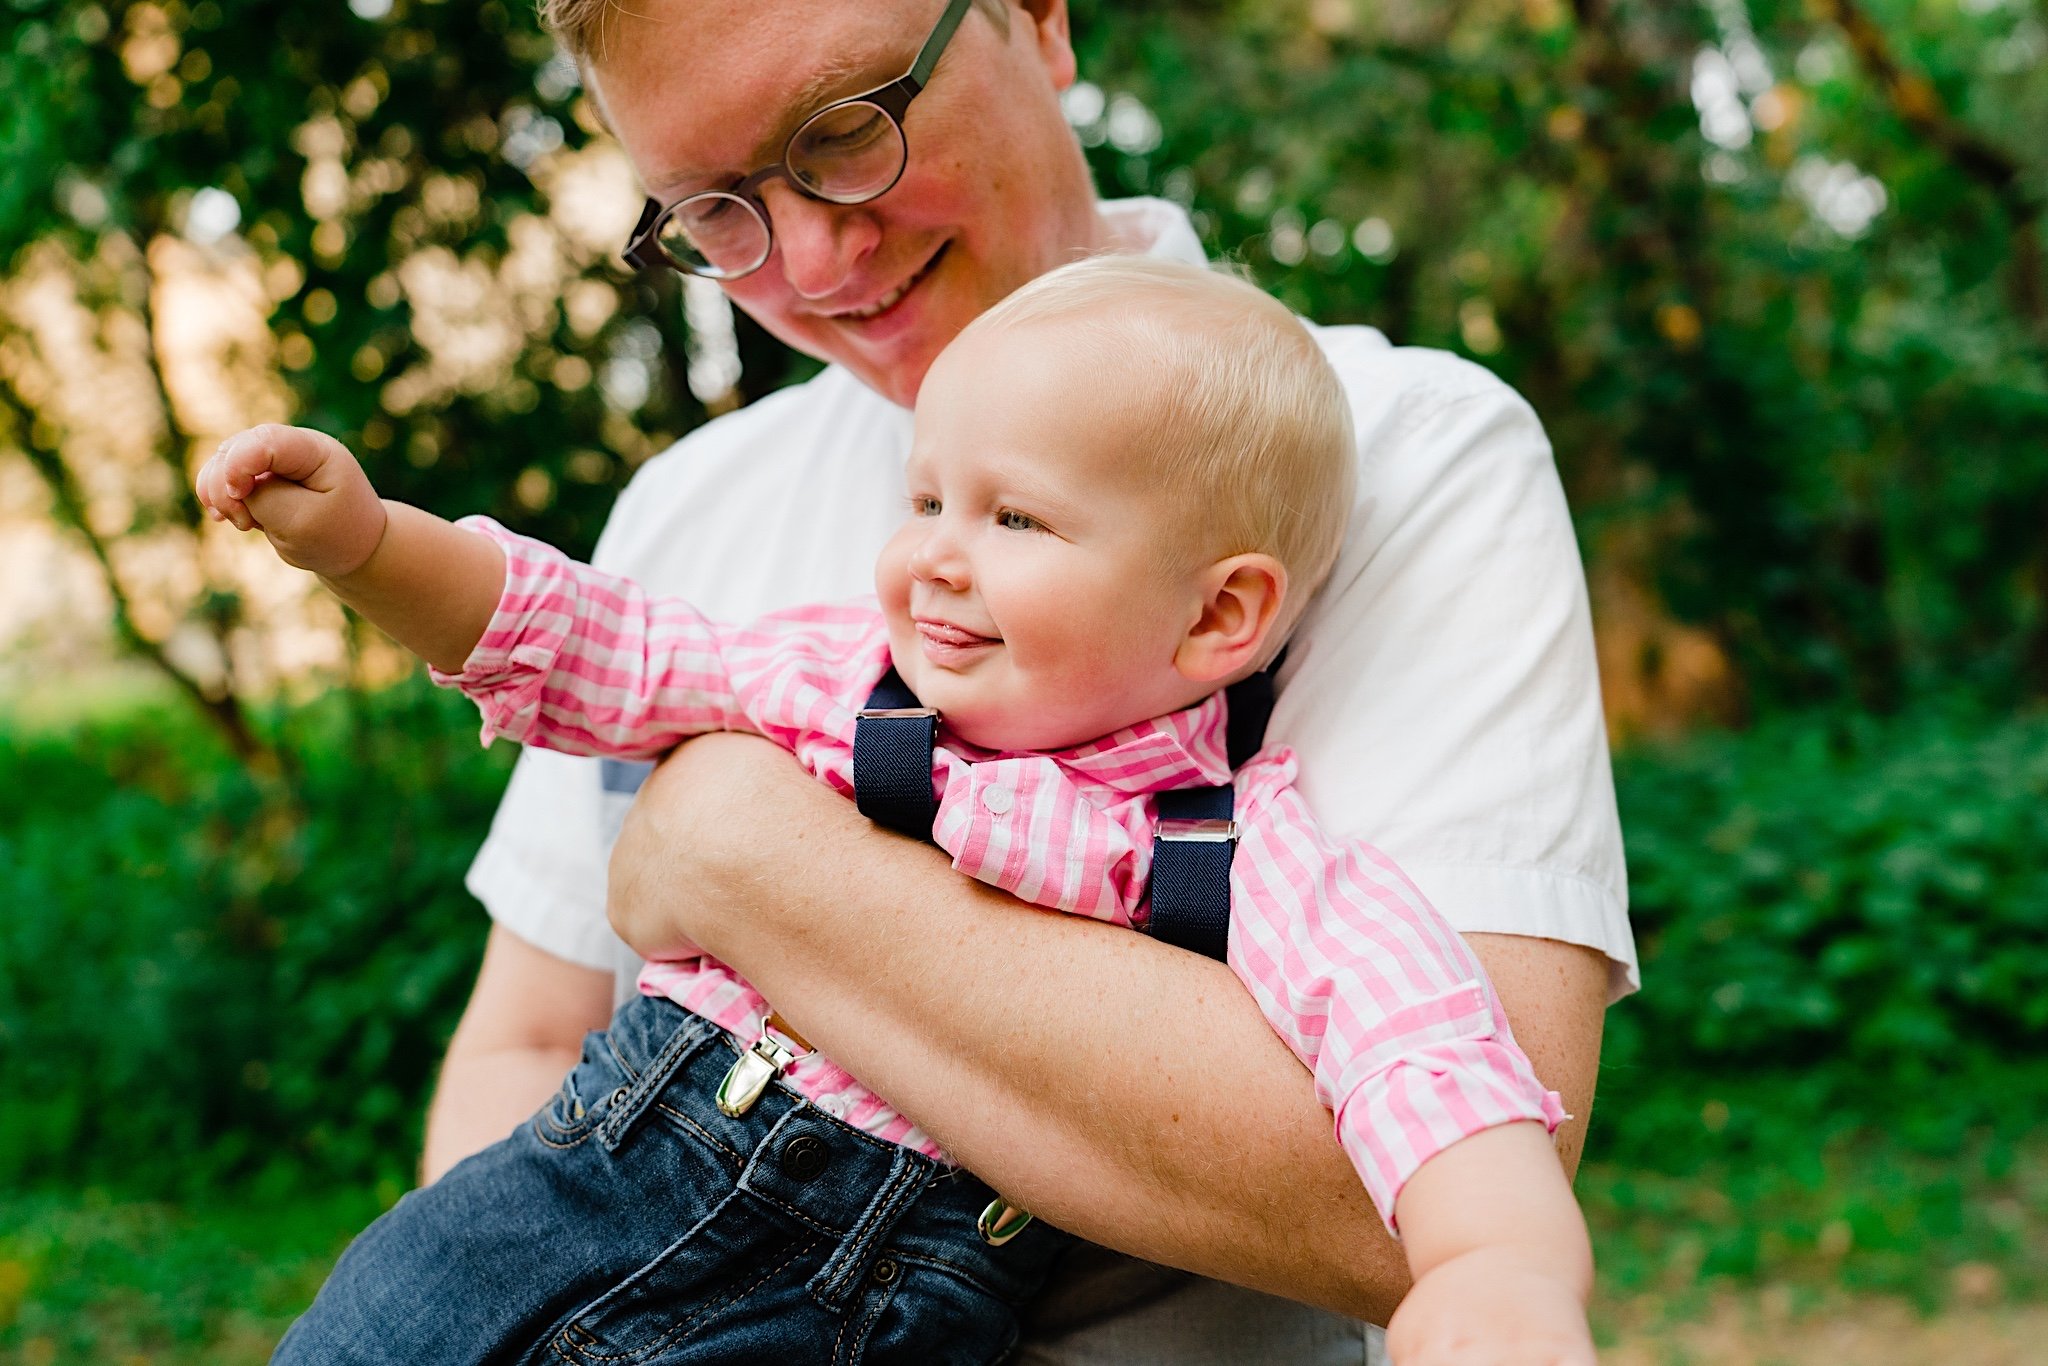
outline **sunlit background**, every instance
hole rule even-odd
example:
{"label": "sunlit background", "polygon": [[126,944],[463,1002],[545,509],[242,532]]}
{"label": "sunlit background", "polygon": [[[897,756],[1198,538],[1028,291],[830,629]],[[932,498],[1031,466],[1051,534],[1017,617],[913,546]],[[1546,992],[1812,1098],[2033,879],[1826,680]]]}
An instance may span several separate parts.
{"label": "sunlit background", "polygon": [[[1205,240],[1305,314],[1456,352],[1512,381],[1550,429],[1587,557],[1648,991],[1612,1012],[1584,1196],[1603,1257],[1597,1324],[1616,1362],[2021,1362],[2048,1333],[2048,989],[2048,255],[2048,5],[2039,0],[1148,0],[1073,5],[1083,75],[1064,105],[1106,195],[1154,194],[1186,204]],[[91,4],[0,0],[0,879],[0,1361],[259,1362],[352,1230],[405,1187],[430,1073],[473,974],[486,922],[458,886],[508,763],[390,647],[254,542],[200,520],[187,475],[225,434],[257,420],[299,420],[348,440],[386,492],[449,513],[480,511],[584,553],[633,469],[697,424],[812,372],[699,282],[631,276],[617,259],[640,193],[565,61],[521,5],[433,0]]]}

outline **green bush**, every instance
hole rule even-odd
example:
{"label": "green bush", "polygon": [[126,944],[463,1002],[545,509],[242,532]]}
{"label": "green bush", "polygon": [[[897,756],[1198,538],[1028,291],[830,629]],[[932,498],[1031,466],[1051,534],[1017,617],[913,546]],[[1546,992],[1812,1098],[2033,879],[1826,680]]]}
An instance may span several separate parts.
{"label": "green bush", "polygon": [[0,1134],[0,1180],[96,1179],[155,1189],[280,1167],[355,1178],[402,1177],[411,1164],[425,1089],[475,970],[487,921],[459,884],[500,789],[510,747],[480,753],[465,703],[412,686],[365,700],[339,695],[273,719],[282,745],[299,762],[296,802],[265,794],[181,708],[153,709],[59,733],[0,736],[0,895],[11,910],[0,922],[0,1085],[11,1121]]}
{"label": "green bush", "polygon": [[[511,758],[508,747],[481,754],[467,705],[419,684],[362,700],[339,694],[269,721],[297,765],[295,802],[267,796],[179,709],[144,710],[62,731],[0,734],[0,1056],[0,1085],[12,1122],[0,1131],[0,1180],[99,1181],[152,1188],[263,1171],[360,1182],[405,1179],[432,1070],[472,977],[487,921],[459,885]],[[2048,1094],[2048,999],[2031,988],[2048,953],[2048,719],[1929,711],[1890,720],[1821,715],[1624,755],[1618,772],[1647,990],[1611,1013],[1593,1151],[1608,1162],[1671,1169],[1764,1153],[1780,1169],[1819,1164],[1823,1144],[1877,1126],[1921,1149],[1947,1151],[2020,1129]]]}
{"label": "green bush", "polygon": [[1708,736],[1624,756],[1617,771],[1629,857],[1632,909],[1647,990],[1610,1013],[1597,1140],[1609,1153],[1656,1164],[1709,1147],[1772,1142],[1789,1127],[1882,1125],[1920,1145],[1951,1148],[1975,1128],[2016,1123],[2048,1093],[2048,996],[2039,991],[2048,925],[2048,715],[2001,718],[1933,709],[1885,720],[1844,714],[1779,720],[1748,734]]}

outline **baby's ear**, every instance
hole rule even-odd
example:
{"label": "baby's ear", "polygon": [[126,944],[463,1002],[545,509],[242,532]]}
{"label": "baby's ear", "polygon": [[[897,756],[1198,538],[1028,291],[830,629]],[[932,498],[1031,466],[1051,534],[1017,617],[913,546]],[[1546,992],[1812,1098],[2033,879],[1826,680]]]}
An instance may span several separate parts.
{"label": "baby's ear", "polygon": [[1176,650],[1175,670],[1193,683],[1220,683],[1246,672],[1265,656],[1267,642],[1278,622],[1287,587],[1287,570],[1276,558],[1262,553],[1246,553],[1222,560],[1203,571],[1202,588],[1205,596],[1200,614]]}

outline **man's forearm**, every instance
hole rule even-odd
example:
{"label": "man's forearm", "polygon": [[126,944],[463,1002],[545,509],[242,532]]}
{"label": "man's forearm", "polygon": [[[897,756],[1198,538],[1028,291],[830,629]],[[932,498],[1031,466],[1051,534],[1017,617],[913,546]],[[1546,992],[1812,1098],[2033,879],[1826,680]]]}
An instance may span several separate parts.
{"label": "man's forearm", "polygon": [[[956,1156],[1016,1200],[1062,1227],[1134,1254],[1384,1322],[1408,1283],[1404,1257],[1386,1234],[1336,1141],[1310,1080],[1227,968],[1117,928],[1036,911],[954,873],[935,851],[881,832],[762,742],[711,736],[662,767],[639,800],[612,867],[614,921],[643,952],[658,951],[665,933],[686,934],[747,975],[807,1037],[925,1127]],[[716,811],[687,799],[690,789],[720,793]],[[783,832],[741,847],[732,830]],[[1590,1100],[1590,1064],[1584,1094],[1565,1093],[1580,1115]],[[1528,1029],[1504,990],[1518,1033]]]}
{"label": "man's forearm", "polygon": [[[1034,910],[953,872],[941,854],[878,830],[792,764],[767,801],[797,799],[771,827],[802,833],[749,890],[730,898],[714,891],[689,919],[705,948],[742,971],[807,1038],[929,1130],[950,1153],[1016,1201],[1064,1229],[1134,1254],[1384,1321],[1406,1284],[1405,1265],[1336,1144],[1308,1074],[1271,1031],[1227,968],[1117,928]],[[634,857],[691,837],[666,825],[675,769],[665,766],[643,790],[612,862],[614,920],[635,939],[636,909],[677,903],[690,889],[657,885],[667,861]],[[760,819],[764,794],[725,790]]]}
{"label": "man's forearm", "polygon": [[606,973],[559,959],[500,927],[493,927],[470,999],[450,1045],[428,1111],[420,1172],[421,1184],[430,1184],[460,1160],[507,1136],[546,1102],[578,1060],[582,1037],[589,1030],[603,1027],[611,1005],[611,977]]}
{"label": "man's forearm", "polygon": [[546,1103],[578,1060],[576,1049],[528,1048],[450,1053],[444,1061],[427,1117],[420,1167],[420,1184],[431,1184],[456,1163],[505,1137]]}

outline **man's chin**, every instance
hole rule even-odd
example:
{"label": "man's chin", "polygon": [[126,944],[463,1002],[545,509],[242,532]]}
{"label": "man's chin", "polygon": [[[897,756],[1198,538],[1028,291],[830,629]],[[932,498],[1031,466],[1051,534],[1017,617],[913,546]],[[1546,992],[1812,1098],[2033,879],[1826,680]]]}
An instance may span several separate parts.
{"label": "man's chin", "polygon": [[906,409],[913,406],[934,357],[927,355],[912,363],[890,365],[880,364],[867,357],[846,357],[839,362],[868,387],[887,400]]}

